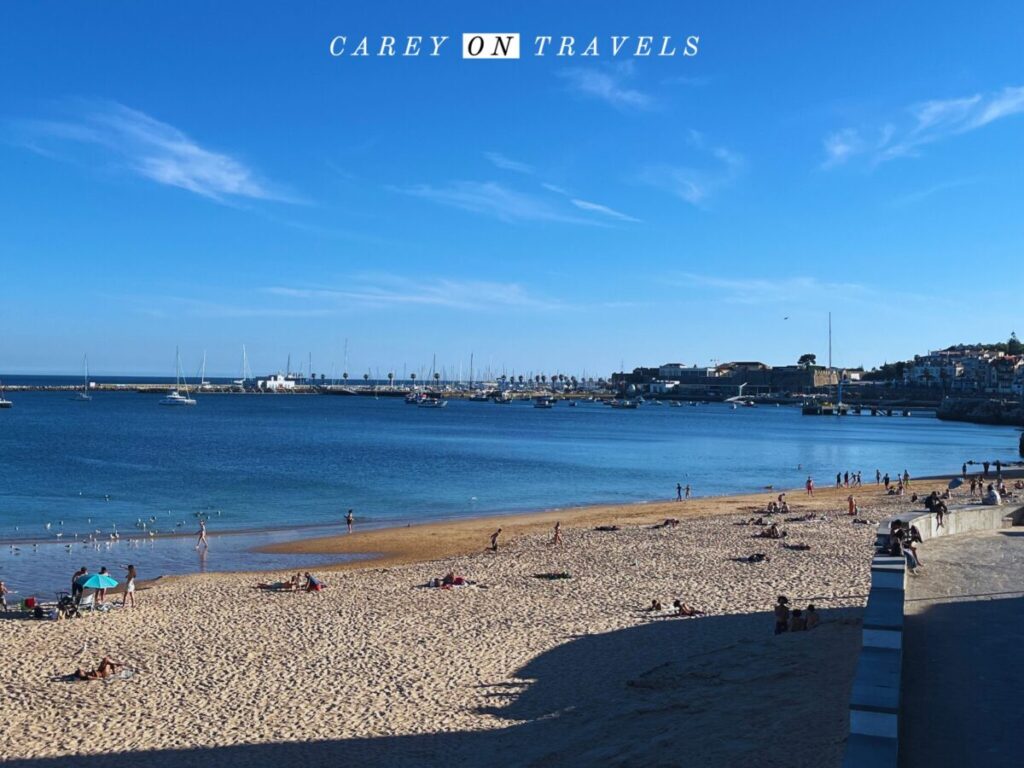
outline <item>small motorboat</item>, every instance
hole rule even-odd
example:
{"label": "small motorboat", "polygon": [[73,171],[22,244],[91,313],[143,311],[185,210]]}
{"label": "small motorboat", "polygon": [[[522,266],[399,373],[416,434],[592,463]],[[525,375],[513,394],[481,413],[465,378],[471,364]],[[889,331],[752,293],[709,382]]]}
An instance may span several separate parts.
{"label": "small motorboat", "polygon": [[439,397],[424,396],[415,404],[420,408],[442,408],[448,406],[448,401]]}

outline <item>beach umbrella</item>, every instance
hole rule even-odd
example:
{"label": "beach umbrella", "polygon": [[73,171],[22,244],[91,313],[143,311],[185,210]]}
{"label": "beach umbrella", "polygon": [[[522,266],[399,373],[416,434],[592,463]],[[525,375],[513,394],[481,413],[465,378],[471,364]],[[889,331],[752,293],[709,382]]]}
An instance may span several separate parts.
{"label": "beach umbrella", "polygon": [[949,482],[948,486],[951,490],[957,488],[963,484],[963,480],[960,478],[954,478]]}
{"label": "beach umbrella", "polygon": [[76,582],[81,588],[96,589],[108,589],[118,586],[118,581],[107,575],[97,573],[87,575],[79,578]]}

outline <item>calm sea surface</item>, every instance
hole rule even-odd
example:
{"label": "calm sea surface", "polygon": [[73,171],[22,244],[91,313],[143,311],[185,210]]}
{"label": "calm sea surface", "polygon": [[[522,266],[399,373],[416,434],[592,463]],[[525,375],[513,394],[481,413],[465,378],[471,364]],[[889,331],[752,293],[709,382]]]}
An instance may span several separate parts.
{"label": "calm sea surface", "polygon": [[[162,408],[157,395],[97,392],[91,402],[72,402],[66,393],[15,392],[13,409],[0,411],[0,540],[0,577],[21,592],[61,588],[79,565],[115,567],[133,561],[143,577],[200,570],[304,567],[317,563],[307,557],[252,554],[253,545],[297,537],[295,527],[316,526],[304,535],[337,531],[346,508],[354,508],[358,525],[388,525],[459,516],[605,502],[629,502],[671,497],[676,483],[690,484],[697,496],[801,485],[809,472],[822,485],[834,480],[835,472],[862,469],[866,481],[876,469],[920,475],[957,471],[963,460],[1016,460],[1016,429],[940,422],[931,417],[804,417],[796,407],[735,409],[720,404],[676,408],[648,405],[632,411],[585,403],[540,411],[523,402],[505,406],[452,400],[446,409],[421,409],[390,398],[266,395],[199,395],[196,408]],[[199,514],[209,517],[212,540],[209,554],[200,559],[190,539],[150,539],[147,532],[192,534]],[[115,527],[122,537],[115,544],[107,541]],[[84,543],[90,533],[104,543]]]}

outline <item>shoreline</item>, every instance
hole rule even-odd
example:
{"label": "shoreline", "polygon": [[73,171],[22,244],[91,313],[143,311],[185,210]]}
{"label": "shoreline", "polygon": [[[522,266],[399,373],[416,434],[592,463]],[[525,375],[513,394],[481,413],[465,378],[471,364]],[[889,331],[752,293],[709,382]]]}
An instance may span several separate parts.
{"label": "shoreline", "polygon": [[[813,497],[806,496],[804,489],[765,489],[755,492],[696,497],[682,501],[671,500],[589,505],[431,521],[403,526],[391,526],[360,531],[357,524],[352,534],[308,538],[257,547],[253,551],[271,554],[358,556],[355,560],[322,566],[324,571],[331,572],[420,564],[481,553],[487,549],[490,535],[498,528],[502,529],[499,551],[503,542],[552,530],[555,522],[561,522],[563,531],[577,531],[601,525],[641,526],[661,523],[668,518],[678,518],[683,525],[687,520],[738,514],[749,510],[753,515],[781,493],[785,493],[793,514],[812,508],[820,511],[824,501],[838,515],[845,515],[846,496],[890,498],[874,483],[856,488],[817,487]],[[954,475],[921,477],[915,482],[944,487]]]}

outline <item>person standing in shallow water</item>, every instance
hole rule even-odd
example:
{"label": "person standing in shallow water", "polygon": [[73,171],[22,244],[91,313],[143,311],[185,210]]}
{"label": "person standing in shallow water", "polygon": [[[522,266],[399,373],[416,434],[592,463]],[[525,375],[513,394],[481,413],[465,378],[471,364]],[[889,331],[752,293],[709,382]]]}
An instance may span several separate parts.
{"label": "person standing in shallow water", "polygon": [[199,523],[200,527],[198,533],[197,543],[194,549],[199,550],[202,545],[208,550],[209,546],[207,536],[206,524],[204,520],[200,519]]}
{"label": "person standing in shallow water", "polygon": [[353,509],[348,509],[345,520],[346,520],[347,532],[352,534],[354,520]]}

